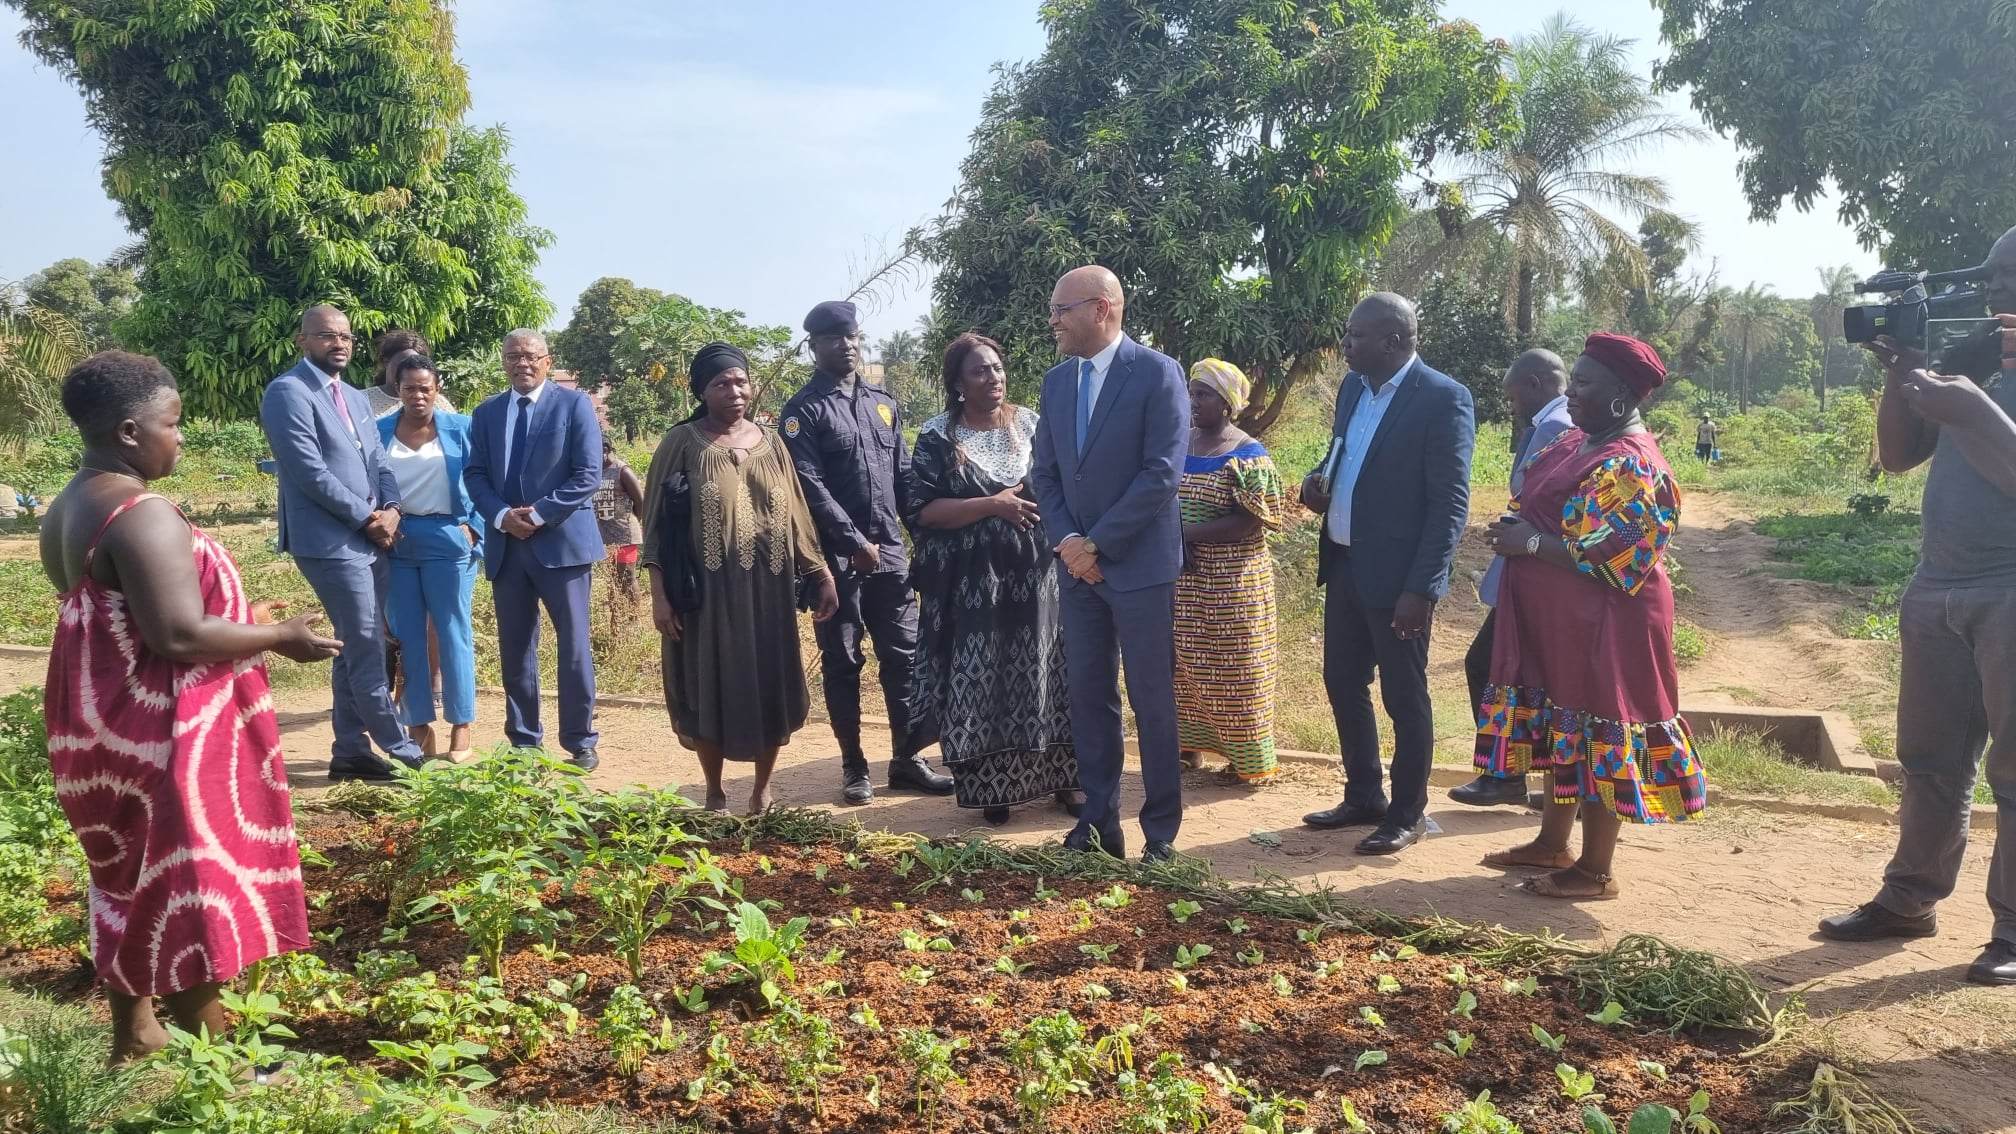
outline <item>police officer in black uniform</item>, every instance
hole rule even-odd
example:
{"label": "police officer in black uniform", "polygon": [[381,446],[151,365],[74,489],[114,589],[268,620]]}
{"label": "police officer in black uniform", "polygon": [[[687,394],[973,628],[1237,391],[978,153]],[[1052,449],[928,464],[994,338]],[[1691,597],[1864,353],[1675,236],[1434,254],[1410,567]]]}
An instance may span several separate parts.
{"label": "police officer in black uniform", "polygon": [[889,787],[942,795],[953,793],[953,779],[930,768],[919,753],[938,739],[935,724],[916,719],[912,667],[918,641],[918,606],[907,582],[908,564],[901,517],[909,460],[898,403],[890,394],[858,377],[862,342],[854,303],[833,300],[815,306],[804,322],[816,366],[813,377],[784,406],[780,430],[792,455],[841,600],[838,615],[814,628],[822,659],[824,697],[831,724],[842,751],[844,801],[863,805],[874,797],[860,738],[860,677],[864,631],[872,637],[892,731]]}

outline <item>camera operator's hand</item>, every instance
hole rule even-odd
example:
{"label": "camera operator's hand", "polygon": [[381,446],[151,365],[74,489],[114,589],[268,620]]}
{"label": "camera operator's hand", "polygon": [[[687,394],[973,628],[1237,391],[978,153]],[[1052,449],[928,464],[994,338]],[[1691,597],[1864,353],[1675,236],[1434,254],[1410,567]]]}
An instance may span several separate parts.
{"label": "camera operator's hand", "polygon": [[1892,336],[1880,335],[1874,341],[1864,344],[1884,369],[1888,383],[1894,387],[1902,383],[1915,371],[1922,370],[1926,365],[1926,356],[1922,350],[1900,344]]}
{"label": "camera operator's hand", "polygon": [[1922,369],[1910,373],[1898,386],[1898,390],[1913,410],[1926,419],[1947,426],[1959,426],[1979,418],[1981,414],[1995,412],[1996,407],[1982,388],[1966,376],[1950,376],[1935,374]]}

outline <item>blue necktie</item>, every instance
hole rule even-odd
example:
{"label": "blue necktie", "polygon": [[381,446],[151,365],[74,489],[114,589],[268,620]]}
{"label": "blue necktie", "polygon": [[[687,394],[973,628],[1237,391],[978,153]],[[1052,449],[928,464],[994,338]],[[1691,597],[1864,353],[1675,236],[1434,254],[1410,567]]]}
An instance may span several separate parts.
{"label": "blue necktie", "polygon": [[1078,387],[1076,422],[1077,438],[1077,448],[1080,453],[1084,451],[1093,410],[1093,389],[1092,382],[1095,370],[1093,361],[1089,359],[1081,359]]}
{"label": "blue necktie", "polygon": [[521,395],[518,400],[518,412],[514,423],[506,473],[503,486],[506,500],[511,506],[521,506],[526,503],[522,488],[522,475],[526,458],[529,424],[533,403],[529,397]]}

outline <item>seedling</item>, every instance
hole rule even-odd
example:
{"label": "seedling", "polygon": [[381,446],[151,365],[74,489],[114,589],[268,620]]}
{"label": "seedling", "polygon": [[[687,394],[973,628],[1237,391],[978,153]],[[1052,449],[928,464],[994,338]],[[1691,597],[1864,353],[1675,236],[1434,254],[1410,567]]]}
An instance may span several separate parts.
{"label": "seedling", "polygon": [[1078,952],[1097,959],[1102,964],[1110,962],[1113,955],[1118,949],[1117,945],[1087,944],[1079,946]]}
{"label": "seedling", "polygon": [[1244,935],[1248,930],[1248,924],[1241,917],[1234,917],[1225,923],[1227,930],[1234,935]]}
{"label": "seedling", "polygon": [[769,876],[774,874],[776,869],[775,865],[767,855],[762,855],[758,857],[757,868],[762,875]]}
{"label": "seedling", "polygon": [[645,1056],[654,1046],[663,1051],[670,1046],[671,1034],[669,1024],[654,1011],[636,986],[627,984],[614,989],[597,1024],[597,1032],[610,1047],[618,1072],[629,1079],[640,1075]]}
{"label": "seedling", "polygon": [[1202,943],[1192,946],[1178,944],[1174,965],[1177,970],[1187,970],[1193,968],[1204,958],[1210,955],[1214,950],[1210,945]]}
{"label": "seedling", "polygon": [[846,955],[844,950],[836,946],[829,948],[828,952],[822,957],[821,962],[823,966],[830,967],[839,965]]}
{"label": "seedling", "polygon": [[1202,1130],[1207,1119],[1203,1104],[1207,1092],[1203,1085],[1178,1074],[1182,1064],[1181,1057],[1172,1052],[1163,1052],[1151,1065],[1147,1076],[1143,1077],[1131,1070],[1121,1072],[1116,1081],[1125,1107],[1120,1130],[1125,1134],[1169,1134],[1173,1132]]}
{"label": "seedling", "polygon": [[1186,899],[1173,902],[1168,904],[1167,908],[1174,920],[1180,924],[1184,924],[1203,910],[1199,903]]}
{"label": "seedling", "polygon": [[1295,994],[1294,987],[1285,974],[1277,972],[1272,976],[1271,983],[1276,995],[1281,998],[1292,998]]}
{"label": "seedling", "polygon": [[1349,1098],[1341,1098],[1339,1120],[1344,1134],[1371,1134],[1371,1127],[1357,1113],[1353,1104]]}
{"label": "seedling", "polygon": [[934,928],[942,930],[951,929],[954,923],[948,919],[934,912],[926,912],[926,921]]}
{"label": "seedling", "polygon": [[1170,988],[1180,994],[1189,992],[1189,984],[1187,976],[1183,973],[1177,971],[1169,976],[1167,982]]}
{"label": "seedling", "polygon": [[1388,1062],[1388,1055],[1384,1050],[1376,1049],[1370,1049],[1360,1053],[1354,1061],[1353,1066],[1354,1071],[1361,1071],[1371,1067],[1381,1066]]}
{"label": "seedling", "polygon": [[707,1011],[708,1003],[704,996],[704,986],[696,983],[682,992],[675,986],[673,990],[675,1004],[688,1013],[696,1015]]}
{"label": "seedling", "polygon": [[1459,1016],[1467,1020],[1472,1018],[1474,1012],[1478,1005],[1478,1000],[1474,993],[1466,988],[1459,996],[1457,1003],[1451,1010],[1450,1014]]}
{"label": "seedling", "polygon": [[1475,1042],[1474,1034],[1456,1032],[1452,1030],[1446,1033],[1446,1042],[1437,1041],[1435,1048],[1460,1059],[1467,1057]]}
{"label": "seedling", "polygon": [[847,896],[851,894],[852,890],[851,884],[846,883],[842,883],[828,888],[829,893],[835,896]]}
{"label": "seedling", "polygon": [[830,867],[824,864],[816,864],[813,868],[813,874],[816,881],[824,882],[830,872]]}
{"label": "seedling", "polygon": [[1009,912],[1008,916],[1010,923],[1025,923],[1029,921],[1032,915],[1031,911],[1025,908],[1019,908]]}
{"label": "seedling", "polygon": [[1359,1011],[1362,1020],[1373,1028],[1380,1029],[1385,1029],[1386,1023],[1381,1014],[1371,1006],[1360,1006]]}
{"label": "seedling", "polygon": [[1048,902],[1060,897],[1060,891],[1045,886],[1043,879],[1039,877],[1036,883],[1036,887],[1033,897],[1040,902]]}
{"label": "seedling", "polygon": [[907,854],[900,854],[897,859],[892,869],[897,877],[907,878],[916,865],[916,860]]}
{"label": "seedling", "polygon": [[1625,1012],[1621,1004],[1615,1001],[1608,1001],[1599,1012],[1586,1014],[1586,1018],[1606,1026],[1616,1026],[1625,1022]]}
{"label": "seedling", "polygon": [[782,985],[796,980],[794,958],[802,946],[808,919],[802,916],[794,918],[783,925],[774,927],[762,910],[745,900],[737,906],[732,918],[736,940],[735,952],[715,967],[733,967],[736,971],[735,980],[754,983],[765,1008],[774,1006],[782,993]]}
{"label": "seedling", "polygon": [[1536,994],[1538,990],[1538,980],[1534,977],[1530,975],[1518,980],[1507,979],[1502,982],[1501,987],[1506,994],[1530,997]]}
{"label": "seedling", "polygon": [[1265,952],[1256,946],[1236,955],[1243,964],[1250,966],[1257,966],[1265,961]]}
{"label": "seedling", "polygon": [[996,958],[993,967],[994,972],[1012,977],[1018,976],[1031,967],[1030,963],[1016,961],[1012,956],[1004,954]]}
{"label": "seedling", "polygon": [[849,852],[843,857],[843,863],[848,869],[858,871],[864,868],[865,863],[857,853]]}
{"label": "seedling", "polygon": [[837,1060],[841,1043],[824,1016],[806,1012],[797,1002],[787,1000],[780,1011],[753,1033],[753,1038],[776,1049],[784,1081],[796,1097],[810,1093],[815,1116],[823,1116],[823,1081],[845,1069]]}
{"label": "seedling", "polygon": [[1388,974],[1382,974],[1378,977],[1376,987],[1378,992],[1383,995],[1395,994],[1401,991],[1403,987],[1400,981]]}
{"label": "seedling", "polygon": [[1669,1073],[1667,1069],[1662,1063],[1645,1060],[1639,1060],[1636,1065],[1640,1071],[1662,1083],[1667,1082]]}
{"label": "seedling", "polygon": [[1411,944],[1403,944],[1396,949],[1394,956],[1396,960],[1403,961],[1419,956],[1419,950]]}
{"label": "seedling", "polygon": [[900,975],[905,981],[922,986],[927,984],[935,975],[935,970],[914,964],[905,969]]}
{"label": "seedling", "polygon": [[966,902],[977,904],[985,901],[985,894],[982,890],[970,888],[965,888],[961,890],[961,896]]}
{"label": "seedling", "polygon": [[898,1043],[900,1058],[912,1066],[914,1107],[926,1130],[934,1129],[937,1110],[948,1086],[965,1083],[952,1068],[952,1057],[967,1046],[967,1041],[961,1036],[946,1041],[928,1029],[914,1028],[899,1032]]}
{"label": "seedling", "polygon": [[1393,957],[1383,950],[1376,950],[1370,955],[1370,960],[1375,963],[1392,963]]}
{"label": "seedling", "polygon": [[1575,1103],[1603,1101],[1604,1095],[1595,1091],[1595,1078],[1593,1073],[1580,1071],[1571,1065],[1560,1062],[1555,1070],[1560,1086],[1560,1094]]}
{"label": "seedling", "polygon": [[1317,961],[1313,967],[1316,978],[1320,980],[1327,980],[1343,969],[1344,963],[1340,961]]}
{"label": "seedling", "polygon": [[1130,905],[1133,899],[1132,892],[1120,883],[1115,883],[1107,892],[1094,899],[1095,903],[1102,908],[1109,910],[1118,910]]}
{"label": "seedling", "polygon": [[1297,929],[1296,934],[1298,942],[1311,946],[1318,944],[1323,936],[1324,929],[1321,925],[1312,927]]}
{"label": "seedling", "polygon": [[1550,1053],[1559,1054],[1562,1050],[1565,1043],[1566,1035],[1554,1035],[1537,1023],[1530,1024],[1530,1033],[1538,1045]]}
{"label": "seedling", "polygon": [[1097,1000],[1110,999],[1113,994],[1105,985],[1095,982],[1089,982],[1080,989],[1081,995],[1088,1000]]}
{"label": "seedling", "polygon": [[1687,1114],[1681,1118],[1683,1134],[1721,1134],[1719,1125],[1712,1121],[1707,1115],[1711,1097],[1705,1089],[1699,1089],[1691,1096]]}
{"label": "seedling", "polygon": [[1467,987],[1470,979],[1466,967],[1459,963],[1452,966],[1450,970],[1443,976],[1445,980],[1458,987]]}
{"label": "seedling", "polygon": [[1246,1017],[1241,1017],[1238,1022],[1239,1029],[1249,1034],[1263,1034],[1266,1030],[1263,1024]]}

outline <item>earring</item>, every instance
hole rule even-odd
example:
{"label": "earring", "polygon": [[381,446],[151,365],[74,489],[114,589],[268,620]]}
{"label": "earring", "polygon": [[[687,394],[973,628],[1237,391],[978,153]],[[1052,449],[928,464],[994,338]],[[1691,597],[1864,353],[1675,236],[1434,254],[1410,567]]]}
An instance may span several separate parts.
{"label": "earring", "polygon": [[1613,398],[1610,407],[1613,418],[1622,419],[1625,415],[1627,407],[1621,398]]}
{"label": "earring", "polygon": [[967,399],[962,390],[957,396],[957,401],[963,404]]}

